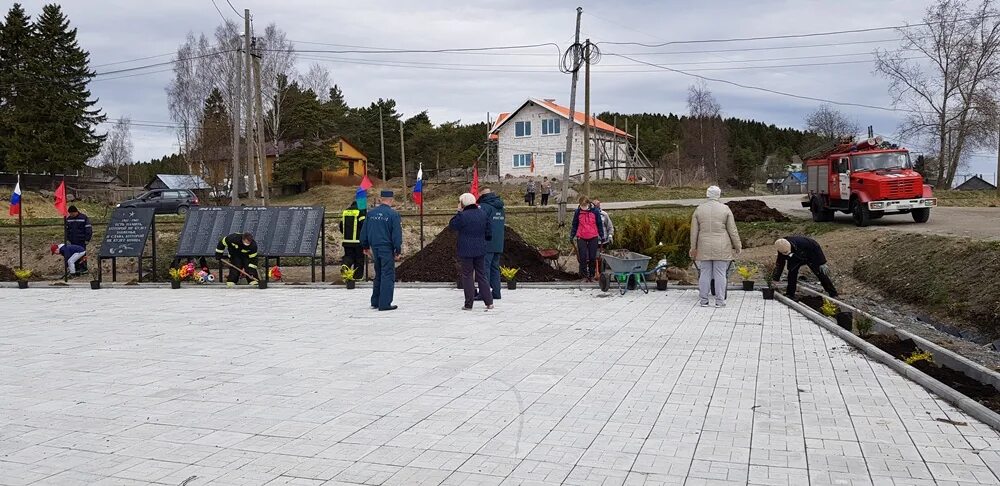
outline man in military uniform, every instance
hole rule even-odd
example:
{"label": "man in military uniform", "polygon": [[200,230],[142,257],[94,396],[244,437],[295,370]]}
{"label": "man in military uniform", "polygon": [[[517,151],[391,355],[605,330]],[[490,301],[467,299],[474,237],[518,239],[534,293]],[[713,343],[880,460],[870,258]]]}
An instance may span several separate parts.
{"label": "man in military uniform", "polygon": [[397,309],[397,305],[392,305],[395,279],[395,262],[400,260],[402,241],[401,219],[398,213],[391,207],[394,202],[392,190],[383,190],[380,194],[380,204],[368,213],[361,232],[360,243],[366,255],[373,258],[376,274],[373,284],[373,291],[371,299],[371,307],[376,308],[380,311],[389,311]]}
{"label": "man in military uniform", "polygon": [[258,247],[251,232],[244,233],[233,233],[221,239],[216,249],[216,258],[221,260],[225,259],[224,252],[228,251],[228,260],[231,265],[227,281],[227,286],[231,287],[238,284],[242,275],[241,270],[252,277],[246,278],[251,285],[257,285],[258,266],[257,268]]}
{"label": "man in military uniform", "polygon": [[342,212],[342,219],[338,226],[343,235],[343,239],[344,257],[342,261],[343,265],[356,269],[361,269],[364,265],[364,255],[360,243],[360,234],[366,218],[366,212],[359,210],[356,200],[349,207]]}

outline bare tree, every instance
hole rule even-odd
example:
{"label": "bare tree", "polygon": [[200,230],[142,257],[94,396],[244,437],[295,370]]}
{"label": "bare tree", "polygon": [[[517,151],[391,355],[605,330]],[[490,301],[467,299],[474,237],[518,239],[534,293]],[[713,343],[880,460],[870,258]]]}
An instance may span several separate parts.
{"label": "bare tree", "polygon": [[102,146],[99,158],[101,166],[108,170],[112,171],[115,175],[120,177],[121,169],[132,163],[132,155],[134,146],[131,136],[131,119],[127,116],[122,116],[115,123]]}
{"label": "bare tree", "polygon": [[[937,147],[937,188],[950,188],[969,148],[992,147],[997,129],[997,103],[994,93],[1000,85],[1000,14],[990,0],[985,0],[974,8],[964,0],[938,0],[925,14],[923,25],[898,30],[903,39],[899,51],[876,50],[878,72],[890,80],[895,106],[910,111],[900,129],[902,139],[932,139]],[[913,59],[915,52],[920,59]]]}
{"label": "bare tree", "polygon": [[286,34],[273,23],[265,29],[264,36],[257,41],[261,54],[261,70],[262,94],[263,102],[266,107],[265,125],[273,140],[276,158],[280,156],[278,143],[283,132],[280,122],[281,118],[281,108],[287,89],[288,79],[294,76],[294,67],[296,56],[293,43],[288,40]]}
{"label": "bare tree", "polygon": [[858,133],[859,129],[856,123],[846,117],[843,113],[824,104],[806,118],[806,130],[814,133],[823,138],[831,140],[835,140],[846,137],[853,137]]}
{"label": "bare tree", "polygon": [[331,76],[329,70],[324,66],[318,63],[314,63],[310,65],[308,72],[300,77],[300,83],[303,89],[310,89],[315,93],[320,102],[325,103],[329,98],[329,91],[332,85]]}
{"label": "bare tree", "polygon": [[720,114],[722,109],[714,96],[708,89],[707,85],[704,81],[700,81],[696,84],[688,87],[688,99],[689,117],[697,123],[697,139],[685,142],[686,151],[700,158],[701,168],[709,172],[717,182],[725,178],[726,172],[723,159],[725,133]]}

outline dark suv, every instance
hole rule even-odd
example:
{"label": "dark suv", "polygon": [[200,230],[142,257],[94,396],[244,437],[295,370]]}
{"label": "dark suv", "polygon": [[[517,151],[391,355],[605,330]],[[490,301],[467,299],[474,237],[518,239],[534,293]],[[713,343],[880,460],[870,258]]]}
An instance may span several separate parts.
{"label": "dark suv", "polygon": [[190,207],[195,207],[199,206],[199,201],[196,195],[190,190],[155,189],[147,192],[135,199],[127,200],[118,204],[117,207],[128,208],[154,208],[156,214],[185,214]]}

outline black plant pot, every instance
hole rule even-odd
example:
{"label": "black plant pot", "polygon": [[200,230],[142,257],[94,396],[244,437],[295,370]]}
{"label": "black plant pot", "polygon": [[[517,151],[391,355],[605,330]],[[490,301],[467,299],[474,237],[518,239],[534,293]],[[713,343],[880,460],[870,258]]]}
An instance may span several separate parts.
{"label": "black plant pot", "polygon": [[627,289],[630,290],[635,290],[637,287],[638,283],[638,279],[637,277],[633,275],[629,275],[627,283]]}
{"label": "black plant pot", "polygon": [[18,281],[18,288],[21,289],[27,289],[28,287],[28,281]]}
{"label": "black plant pot", "polygon": [[744,280],[742,283],[744,292],[745,291],[753,291],[755,282],[751,280]]}
{"label": "black plant pot", "polygon": [[356,287],[356,281],[352,280],[345,282],[345,285],[347,289],[355,289]]}
{"label": "black plant pot", "polygon": [[257,282],[259,290],[260,289],[267,289],[268,285],[267,281],[266,281],[262,279]]}
{"label": "black plant pot", "polygon": [[844,329],[850,332],[853,330],[853,314],[850,312],[838,312],[835,316],[836,321],[839,326]]}
{"label": "black plant pot", "polygon": [[668,281],[666,280],[656,280],[656,289],[659,291],[666,291],[668,286]]}
{"label": "black plant pot", "polygon": [[463,282],[459,281],[455,283],[457,284],[456,285],[457,289],[462,290],[463,288],[462,283]]}
{"label": "black plant pot", "polygon": [[516,290],[517,286],[517,282],[513,280],[507,282],[507,286],[508,290]]}
{"label": "black plant pot", "polygon": [[99,290],[101,287],[101,282],[98,280],[92,280],[91,282],[90,280],[90,285],[91,289],[95,290]]}
{"label": "black plant pot", "polygon": [[171,283],[171,289],[180,289],[181,287],[181,282],[172,280]]}
{"label": "black plant pot", "polygon": [[773,300],[774,298],[774,288],[767,287],[762,289],[761,289],[763,296],[764,300]]}

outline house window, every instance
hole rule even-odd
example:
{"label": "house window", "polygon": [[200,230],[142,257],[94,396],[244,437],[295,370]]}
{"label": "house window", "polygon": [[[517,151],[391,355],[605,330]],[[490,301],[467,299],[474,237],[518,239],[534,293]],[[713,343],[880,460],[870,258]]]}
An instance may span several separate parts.
{"label": "house window", "polygon": [[561,151],[563,152],[557,152],[555,155],[555,165],[560,166],[564,165],[566,159],[565,157],[566,151]]}
{"label": "house window", "polygon": [[515,137],[531,137],[531,121],[520,121],[515,123]]}
{"label": "house window", "polygon": [[519,154],[513,154],[513,168],[526,168],[530,167],[531,161],[531,153],[523,153]]}
{"label": "house window", "polygon": [[560,125],[561,120],[557,118],[551,119],[542,119],[542,135],[550,135],[559,134],[561,126]]}

